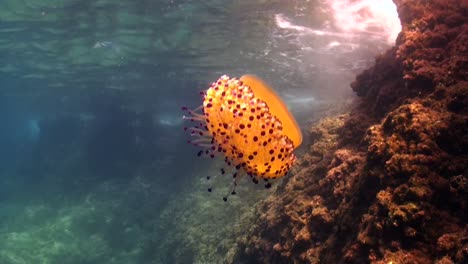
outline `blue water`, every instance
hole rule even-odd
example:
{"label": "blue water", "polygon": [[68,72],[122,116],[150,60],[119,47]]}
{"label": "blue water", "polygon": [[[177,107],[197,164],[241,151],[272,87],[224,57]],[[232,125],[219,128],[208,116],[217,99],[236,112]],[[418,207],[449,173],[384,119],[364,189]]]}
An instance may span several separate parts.
{"label": "blue water", "polygon": [[[197,159],[195,148],[186,143],[187,137],[184,133],[181,106],[196,107],[201,104],[199,93],[222,74],[234,76],[250,73],[260,76],[278,90],[304,130],[332,107],[353,97],[348,86],[354,75],[372,63],[374,55],[386,48],[386,43],[357,36],[351,38],[333,35],[317,36],[280,28],[275,19],[279,15],[305,27],[323,30],[330,13],[307,19],[306,15],[320,10],[319,1],[230,1],[226,0],[198,1],[97,1],[79,0],[57,1],[28,1],[2,0],[0,4],[0,189],[0,263],[220,263],[235,241],[235,234],[241,232],[248,223],[252,206],[269,192],[246,185],[227,207],[221,200],[224,191],[207,194],[204,178],[219,171],[215,161]],[[338,49],[331,44],[334,40],[343,43]]]}

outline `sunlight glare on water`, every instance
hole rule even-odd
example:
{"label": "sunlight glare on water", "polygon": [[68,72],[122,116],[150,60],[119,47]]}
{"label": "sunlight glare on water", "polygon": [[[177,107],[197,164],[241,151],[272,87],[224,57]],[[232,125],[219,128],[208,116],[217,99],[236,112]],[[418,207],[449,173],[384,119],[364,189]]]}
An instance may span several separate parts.
{"label": "sunlight glare on water", "polygon": [[335,25],[344,32],[353,33],[365,33],[374,36],[383,37],[389,44],[393,44],[398,34],[401,30],[401,26],[395,4],[390,0],[362,0],[358,1],[342,0],[326,0],[333,12],[335,23]]}
{"label": "sunlight glare on water", "polygon": [[393,44],[398,34],[401,30],[401,26],[395,4],[390,0],[382,0],[378,1],[366,0],[357,1],[343,0],[326,0],[325,4],[330,10],[333,17],[333,24],[337,29],[315,29],[295,24],[282,14],[276,14],[275,19],[276,24],[279,28],[292,30],[306,34],[311,34],[321,36],[325,35],[330,36],[347,37],[349,38],[361,35],[368,35],[377,39],[381,39],[385,41],[389,44]]}

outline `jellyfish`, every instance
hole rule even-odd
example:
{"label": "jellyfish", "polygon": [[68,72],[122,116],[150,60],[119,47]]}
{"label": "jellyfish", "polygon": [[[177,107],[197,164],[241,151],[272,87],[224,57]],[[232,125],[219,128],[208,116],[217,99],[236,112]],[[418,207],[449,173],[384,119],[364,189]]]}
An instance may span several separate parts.
{"label": "jellyfish", "polygon": [[[271,187],[270,179],[275,179],[286,175],[297,159],[293,152],[302,142],[302,134],[296,121],[280,97],[261,79],[253,75],[245,75],[240,78],[233,78],[223,75],[205,91],[201,93],[203,97],[203,105],[193,110],[183,107],[185,112],[184,119],[192,121],[193,126],[183,128],[194,138],[188,142],[203,149],[198,152],[198,156],[208,156],[212,158],[222,155],[227,166],[235,170],[232,174],[233,183],[229,194],[236,194],[235,188],[241,176],[248,175],[256,185],[260,178],[264,180],[266,189]],[[222,168],[220,173],[224,175],[226,170]],[[227,195],[222,199],[227,200]],[[207,190],[211,192],[211,187]]]}

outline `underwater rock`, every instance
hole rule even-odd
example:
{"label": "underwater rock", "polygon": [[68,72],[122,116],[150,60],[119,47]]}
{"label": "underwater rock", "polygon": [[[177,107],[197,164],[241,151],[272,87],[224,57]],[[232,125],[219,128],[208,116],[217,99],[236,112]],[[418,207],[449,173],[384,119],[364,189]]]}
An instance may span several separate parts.
{"label": "underwater rock", "polygon": [[468,263],[467,208],[468,136],[468,61],[467,57],[468,29],[466,12],[468,5],[467,1],[445,0],[424,1],[394,0],[403,28],[394,47],[376,58],[375,65],[358,76],[351,86],[361,99],[349,115],[325,119],[311,129],[312,144],[304,155],[298,158],[297,166],[292,168],[292,176],[286,179],[274,194],[256,206],[256,221],[245,235],[238,238],[232,263]]}

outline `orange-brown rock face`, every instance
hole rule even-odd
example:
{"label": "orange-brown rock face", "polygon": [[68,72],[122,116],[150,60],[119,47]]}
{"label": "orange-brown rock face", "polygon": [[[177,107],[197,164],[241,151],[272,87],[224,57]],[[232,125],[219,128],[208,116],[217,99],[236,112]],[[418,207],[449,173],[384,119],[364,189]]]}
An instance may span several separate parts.
{"label": "orange-brown rock face", "polygon": [[280,187],[276,193],[257,207],[258,220],[244,237],[239,238],[236,260],[250,263],[468,263],[468,219],[466,214],[468,197],[468,45],[468,1],[460,0],[395,0],[404,31],[399,35],[396,47],[377,58],[375,66],[358,76],[351,87],[362,99],[360,104],[348,115],[322,121],[309,132],[314,140],[308,152],[298,160],[299,168],[294,169],[292,177]]}

